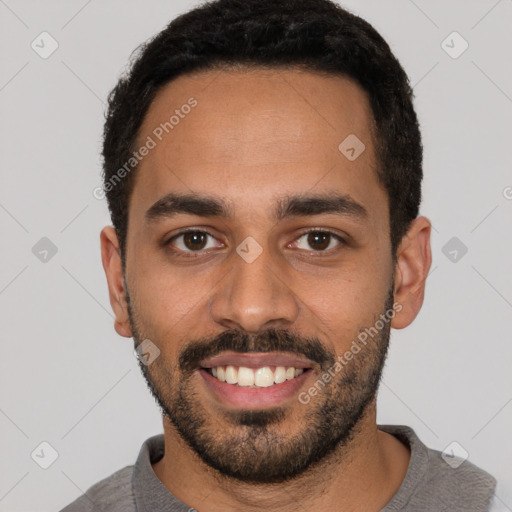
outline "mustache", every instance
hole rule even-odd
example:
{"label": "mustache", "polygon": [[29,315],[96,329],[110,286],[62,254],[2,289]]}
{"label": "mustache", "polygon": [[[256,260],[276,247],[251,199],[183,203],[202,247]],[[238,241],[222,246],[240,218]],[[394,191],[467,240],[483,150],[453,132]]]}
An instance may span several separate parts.
{"label": "mustache", "polygon": [[227,330],[209,339],[204,338],[191,342],[180,351],[178,358],[179,367],[184,372],[190,372],[199,368],[202,360],[212,357],[226,351],[232,351],[241,353],[252,352],[259,353],[276,351],[293,353],[305,357],[318,364],[324,370],[335,364],[335,354],[327,349],[317,338],[300,336],[285,330],[271,328],[255,335],[250,335],[243,331],[237,330]]}

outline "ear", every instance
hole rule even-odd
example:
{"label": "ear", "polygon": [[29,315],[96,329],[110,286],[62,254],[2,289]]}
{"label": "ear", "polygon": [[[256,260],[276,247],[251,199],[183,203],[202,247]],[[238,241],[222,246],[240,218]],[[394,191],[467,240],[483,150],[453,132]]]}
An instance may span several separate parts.
{"label": "ear", "polygon": [[106,226],[101,232],[100,237],[102,262],[108,284],[110,302],[115,315],[114,327],[117,333],[124,337],[132,337],[131,326],[128,313],[121,260],[118,238],[114,227],[110,226]]}
{"label": "ear", "polygon": [[397,251],[397,259],[394,276],[394,300],[401,305],[401,309],[397,308],[395,316],[392,320],[391,326],[396,329],[402,329],[411,324],[419,312],[423,303],[426,279],[432,262],[430,242],[431,222],[425,217],[417,217],[412,222]]}

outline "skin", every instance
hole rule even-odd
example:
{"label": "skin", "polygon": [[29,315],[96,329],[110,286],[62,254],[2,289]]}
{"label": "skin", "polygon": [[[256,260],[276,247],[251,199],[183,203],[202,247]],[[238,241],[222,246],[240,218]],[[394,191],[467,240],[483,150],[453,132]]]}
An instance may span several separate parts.
{"label": "skin", "polygon": [[[396,264],[392,260],[389,235],[388,196],[376,177],[376,160],[372,140],[372,114],[366,94],[352,80],[296,70],[204,71],[181,77],[167,85],[156,95],[138,135],[141,142],[191,96],[199,103],[140,163],[130,202],[125,284],[115,228],[107,226],[101,232],[102,257],[118,335],[133,337],[126,299],[126,284],[145,335],[152,340],[167,340],[159,345],[163,362],[174,367],[180,350],[189,340],[215,335],[232,328],[255,334],[272,326],[319,338],[329,351],[344,354],[362,326],[372,326],[385,301],[390,282],[401,308],[390,322],[394,329],[404,328],[412,322],[423,304],[425,281],[431,264],[430,221],[424,217],[415,218],[398,248]],[[398,489],[406,473],[410,457],[409,449],[394,437],[377,429],[375,400],[358,423],[357,434],[324,463],[293,480],[277,485],[255,485],[223,477],[197,457],[164,415],[165,456],[152,467],[160,480],[179,500],[202,511],[270,510],[286,512],[298,509],[332,511],[381,510]],[[330,214],[291,218],[277,222],[270,216],[277,197],[286,194],[334,192],[349,195],[369,212],[364,220]],[[169,192],[214,195],[232,203],[235,214],[232,220],[181,214],[149,225],[143,218],[149,207]],[[215,237],[196,260],[178,256],[162,244],[180,229],[187,227],[205,230]],[[313,227],[352,237],[350,242],[330,253],[319,256],[301,235]],[[222,410],[197,377],[193,382],[198,401],[207,413],[220,440],[228,426]],[[280,434],[287,436],[299,430],[307,408],[296,399],[286,402],[288,418],[278,425]],[[249,265],[235,252],[236,247],[249,235],[262,246],[263,253]],[[337,148],[348,134],[355,134],[367,147],[352,163]]]}

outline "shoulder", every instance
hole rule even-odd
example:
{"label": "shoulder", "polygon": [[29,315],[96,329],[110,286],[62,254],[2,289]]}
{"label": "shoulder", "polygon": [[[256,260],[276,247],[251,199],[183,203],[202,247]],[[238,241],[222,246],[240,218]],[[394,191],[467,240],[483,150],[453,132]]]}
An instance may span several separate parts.
{"label": "shoulder", "polygon": [[429,465],[426,477],[425,489],[436,490],[445,505],[460,507],[462,503],[466,508],[461,510],[487,510],[496,486],[496,481],[494,477],[468,460],[462,460],[433,449],[428,449],[429,459]]}
{"label": "shoulder", "polygon": [[90,487],[85,493],[61,510],[61,512],[96,512],[100,510],[103,512],[135,512],[135,501],[132,490],[132,482],[133,466],[127,466]]}
{"label": "shoulder", "polygon": [[386,512],[395,510],[420,512],[434,510],[439,511],[462,512],[487,512],[496,487],[496,479],[488,473],[466,459],[457,457],[452,451],[445,450],[444,452],[429,448],[423,444],[411,427],[400,425],[385,425],[378,428],[395,436],[411,449],[411,458],[406,476],[400,488],[386,508]]}

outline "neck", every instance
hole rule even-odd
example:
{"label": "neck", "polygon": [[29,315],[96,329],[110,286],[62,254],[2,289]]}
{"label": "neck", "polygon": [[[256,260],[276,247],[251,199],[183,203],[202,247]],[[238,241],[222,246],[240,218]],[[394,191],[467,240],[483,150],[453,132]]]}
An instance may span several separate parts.
{"label": "neck", "polygon": [[165,456],[152,466],[156,475],[175,497],[195,509],[207,512],[232,512],[242,509],[249,512],[259,512],[263,509],[278,512],[289,512],[297,510],[297,504],[306,509],[320,509],[326,512],[334,511],[379,510],[385,506],[398,489],[405,476],[410,457],[409,449],[394,437],[377,429],[375,402],[372,402],[356,427],[354,435],[350,441],[337,449],[313,468],[309,468],[306,472],[290,481],[277,484],[258,484],[246,483],[223,476],[205,464],[181,438],[168,418],[164,417]]}

